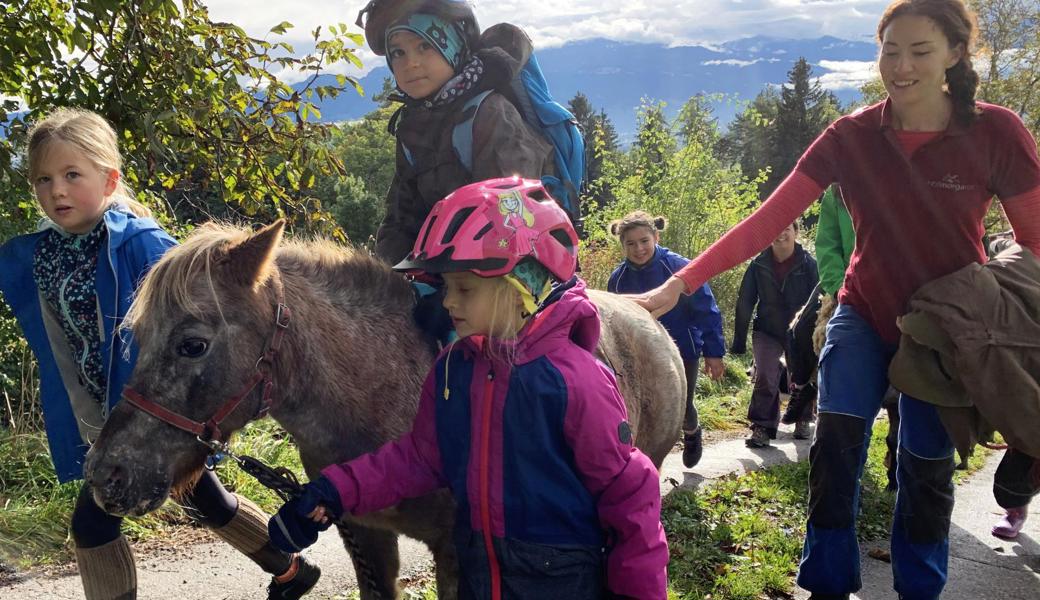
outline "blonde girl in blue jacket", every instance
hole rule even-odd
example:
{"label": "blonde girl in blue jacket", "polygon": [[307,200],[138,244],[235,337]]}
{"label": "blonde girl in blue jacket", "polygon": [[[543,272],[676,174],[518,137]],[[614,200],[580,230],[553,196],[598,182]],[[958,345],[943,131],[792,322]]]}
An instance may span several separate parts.
{"label": "blonde girl in blue jacket", "polygon": [[[0,288],[39,363],[41,402],[52,460],[60,483],[83,478],[83,461],[90,442],[96,438],[130,375],[136,359],[136,348],[119,327],[143,274],[176,242],[151,218],[148,209],[133,200],[121,181],[121,158],[114,129],[100,116],[84,110],[60,109],[35,125],[29,135],[27,163],[30,180],[45,218],[37,232],[16,237],[0,246]],[[273,575],[269,598],[299,598],[316,583],[320,570],[272,547],[266,536],[266,516],[252,503],[225,490],[213,472],[206,469],[194,489],[182,499],[187,512]],[[122,517],[107,514],[94,502],[89,486],[83,485],[73,512],[70,526],[86,600],[136,599],[136,570],[130,545],[120,531]]]}

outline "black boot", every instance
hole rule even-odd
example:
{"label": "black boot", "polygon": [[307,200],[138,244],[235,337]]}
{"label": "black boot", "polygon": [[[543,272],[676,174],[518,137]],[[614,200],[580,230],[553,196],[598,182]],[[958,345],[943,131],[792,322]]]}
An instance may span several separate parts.
{"label": "black boot", "polygon": [[793,424],[804,420],[808,420],[811,415],[812,405],[816,399],[817,393],[817,386],[815,382],[810,382],[803,386],[795,389],[791,392],[789,401],[785,412],[781,418],[781,422],[785,424]]}
{"label": "black boot", "polygon": [[683,463],[686,468],[691,468],[698,464],[701,459],[703,452],[702,431],[699,427],[692,433],[684,433],[683,458]]}
{"label": "black boot", "polygon": [[294,566],[297,570],[291,579],[279,584],[274,577],[268,587],[268,600],[297,600],[301,598],[311,590],[317,582],[321,574],[320,568],[306,559],[301,555],[295,555],[294,560]]}

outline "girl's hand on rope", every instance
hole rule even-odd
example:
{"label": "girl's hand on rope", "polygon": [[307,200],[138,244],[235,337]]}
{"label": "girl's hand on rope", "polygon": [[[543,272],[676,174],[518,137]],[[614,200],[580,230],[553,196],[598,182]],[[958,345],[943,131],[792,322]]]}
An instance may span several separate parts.
{"label": "girl's hand on rope", "polygon": [[680,279],[673,276],[660,286],[643,294],[631,296],[634,301],[652,314],[653,318],[658,318],[672,309],[678,303],[680,296],[686,291],[686,284]]}
{"label": "girl's hand on rope", "polygon": [[323,476],[304,485],[299,495],[283,505],[275,515],[268,522],[268,531],[271,543],[286,553],[298,552],[316,542],[320,532],[329,528],[334,520],[338,520],[342,515],[342,507],[338,492],[330,480]]}

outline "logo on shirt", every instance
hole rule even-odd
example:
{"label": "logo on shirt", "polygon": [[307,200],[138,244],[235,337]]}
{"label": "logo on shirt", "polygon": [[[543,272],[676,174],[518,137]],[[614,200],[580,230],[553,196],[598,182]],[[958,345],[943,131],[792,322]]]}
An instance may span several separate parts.
{"label": "logo on shirt", "polygon": [[959,180],[959,175],[948,174],[943,177],[941,181],[928,181],[928,186],[935,188],[958,192],[974,190],[977,186],[969,184],[962,184]]}

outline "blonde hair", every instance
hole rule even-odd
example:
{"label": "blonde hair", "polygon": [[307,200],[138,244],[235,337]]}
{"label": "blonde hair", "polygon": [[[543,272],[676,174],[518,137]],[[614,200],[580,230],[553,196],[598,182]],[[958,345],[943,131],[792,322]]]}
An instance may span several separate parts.
{"label": "blonde hair", "polygon": [[[40,164],[54,141],[62,141],[72,145],[100,170],[122,172],[122,157],[119,151],[117,135],[111,125],[97,113],[81,109],[59,108],[32,127],[29,132],[27,159],[30,180],[36,180]],[[135,199],[120,177],[114,192],[106,200],[123,204],[135,215],[143,217],[152,217],[151,211]]]}
{"label": "blonde hair", "polygon": [[623,218],[612,221],[609,225],[608,231],[612,235],[616,236],[620,239],[631,230],[642,227],[647,228],[654,232],[660,232],[666,230],[668,222],[666,218],[662,216],[653,217],[648,213],[642,210],[638,210],[627,214]]}

